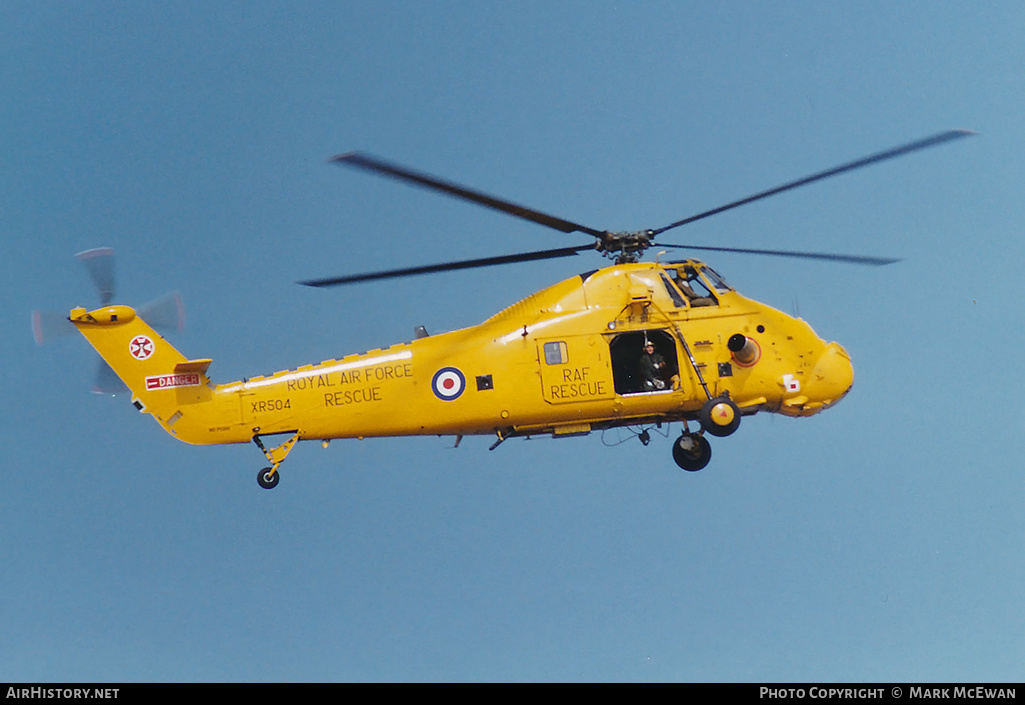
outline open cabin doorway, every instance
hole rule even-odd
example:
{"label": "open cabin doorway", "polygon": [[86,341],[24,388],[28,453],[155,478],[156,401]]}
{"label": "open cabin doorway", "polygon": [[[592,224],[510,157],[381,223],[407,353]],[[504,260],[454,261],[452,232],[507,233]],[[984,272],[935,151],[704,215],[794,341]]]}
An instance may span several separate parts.
{"label": "open cabin doorway", "polygon": [[[671,391],[673,387],[673,377],[679,374],[677,350],[675,339],[665,330],[655,329],[621,333],[612,338],[609,344],[613,372],[615,393],[622,395]],[[643,359],[647,356],[645,347],[648,342],[653,346],[655,359],[659,359],[665,364],[653,374]]]}

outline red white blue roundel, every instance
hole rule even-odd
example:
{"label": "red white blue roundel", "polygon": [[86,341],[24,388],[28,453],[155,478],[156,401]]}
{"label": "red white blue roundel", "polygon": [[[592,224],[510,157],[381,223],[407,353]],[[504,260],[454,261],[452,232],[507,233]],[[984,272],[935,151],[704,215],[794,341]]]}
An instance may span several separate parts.
{"label": "red white blue roundel", "polygon": [[459,397],[465,388],[465,378],[462,372],[458,369],[454,367],[445,367],[438,370],[435,374],[432,380],[432,389],[434,393],[439,399],[447,401],[453,400]]}

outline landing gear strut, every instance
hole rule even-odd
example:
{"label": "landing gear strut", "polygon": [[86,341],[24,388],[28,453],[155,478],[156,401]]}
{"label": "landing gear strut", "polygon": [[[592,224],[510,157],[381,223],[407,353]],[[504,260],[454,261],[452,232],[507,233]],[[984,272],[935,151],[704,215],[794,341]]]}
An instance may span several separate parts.
{"label": "landing gear strut", "polygon": [[269,450],[265,447],[259,435],[253,437],[254,442],[272,464],[272,466],[261,469],[257,477],[258,484],[265,489],[271,489],[277,486],[280,479],[278,468],[299,439],[299,433],[297,432],[282,444]]}
{"label": "landing gear strut", "polygon": [[672,453],[674,460],[681,469],[691,472],[700,470],[707,466],[711,458],[711,446],[701,433],[684,432],[673,444]]}

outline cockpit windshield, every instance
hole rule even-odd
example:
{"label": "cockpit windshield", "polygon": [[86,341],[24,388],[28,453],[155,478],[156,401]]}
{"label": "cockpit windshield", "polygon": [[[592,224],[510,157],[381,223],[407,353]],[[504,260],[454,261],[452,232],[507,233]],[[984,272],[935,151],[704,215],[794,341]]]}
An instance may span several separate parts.
{"label": "cockpit windshield", "polygon": [[691,307],[713,306],[718,304],[718,300],[703,278],[699,276],[698,271],[690,263],[682,264],[674,269],[668,270],[676,287],[682,292]]}
{"label": "cockpit windshield", "polygon": [[702,272],[717,292],[724,293],[731,291],[732,289],[718,273],[710,267],[704,266]]}

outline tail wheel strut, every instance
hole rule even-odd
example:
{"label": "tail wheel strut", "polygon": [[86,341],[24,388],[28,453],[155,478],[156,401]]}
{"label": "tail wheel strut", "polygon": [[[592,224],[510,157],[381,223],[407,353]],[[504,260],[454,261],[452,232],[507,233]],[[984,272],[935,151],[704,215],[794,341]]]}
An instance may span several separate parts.
{"label": "tail wheel strut", "polygon": [[278,468],[285,459],[301,436],[298,431],[280,445],[271,449],[266,448],[258,434],[253,437],[253,441],[260,449],[272,466],[261,469],[257,477],[258,484],[265,489],[272,489],[277,485],[280,479]]}

